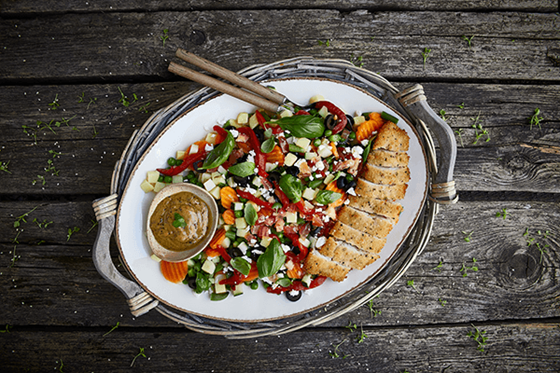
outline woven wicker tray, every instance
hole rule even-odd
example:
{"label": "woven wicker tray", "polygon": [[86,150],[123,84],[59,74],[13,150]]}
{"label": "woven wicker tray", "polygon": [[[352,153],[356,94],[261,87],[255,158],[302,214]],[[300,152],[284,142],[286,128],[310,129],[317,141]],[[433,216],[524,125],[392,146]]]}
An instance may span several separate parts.
{"label": "woven wicker tray", "polygon": [[[413,124],[418,132],[427,157],[431,184],[429,198],[421,211],[417,222],[406,239],[396,253],[377,276],[338,300],[320,309],[295,316],[269,322],[248,323],[220,321],[178,311],[160,303],[135,282],[128,279],[118,272],[111,259],[109,245],[115,226],[115,216],[122,193],[135,165],[163,129],[184,112],[219,94],[208,87],[189,93],[170,105],[153,114],[140,129],[134,132],[114,170],[111,183],[111,196],[94,200],[93,205],[99,225],[97,238],[94,244],[93,261],[99,273],[122,292],[127,299],[133,315],[139,316],[153,309],[190,329],[201,333],[222,335],[231,338],[250,338],[283,334],[309,326],[316,326],[334,319],[363,305],[392,285],[402,276],[425,247],[429,239],[439,204],[455,203],[458,199],[453,180],[453,171],[457,149],[453,133],[449,126],[438,117],[428,105],[421,85],[415,85],[400,92],[380,75],[358,67],[347,61],[306,57],[299,57],[270,64],[250,66],[238,72],[251,80],[260,81],[271,79],[313,77],[326,78],[347,83],[368,91],[397,111]],[[436,160],[435,146],[430,132],[435,133],[440,149],[440,157]]]}

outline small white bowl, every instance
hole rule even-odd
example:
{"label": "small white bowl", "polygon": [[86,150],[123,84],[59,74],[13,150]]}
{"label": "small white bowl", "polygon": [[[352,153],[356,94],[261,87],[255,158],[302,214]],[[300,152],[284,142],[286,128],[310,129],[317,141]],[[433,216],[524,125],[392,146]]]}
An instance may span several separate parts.
{"label": "small white bowl", "polygon": [[[170,184],[158,192],[151,203],[148,213],[146,230],[148,242],[154,254],[161,259],[170,262],[179,262],[187,260],[197,255],[205,249],[213,237],[217,228],[219,217],[218,207],[214,197],[205,190],[195,185],[187,183]],[[159,203],[167,197],[182,192],[189,192],[197,196],[209,206],[209,224],[206,236],[196,247],[183,251],[173,251],[166,248],[157,241],[150,227],[150,223],[151,217]]]}

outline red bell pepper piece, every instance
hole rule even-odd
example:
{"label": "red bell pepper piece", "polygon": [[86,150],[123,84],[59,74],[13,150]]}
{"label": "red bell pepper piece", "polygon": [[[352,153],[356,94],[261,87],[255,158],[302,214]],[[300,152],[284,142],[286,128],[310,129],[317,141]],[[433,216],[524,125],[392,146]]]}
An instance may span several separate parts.
{"label": "red bell pepper piece", "polygon": [[290,200],[289,199],[286,195],[280,188],[277,182],[275,181],[274,180],[275,192],[274,190],[275,193],[279,198],[283,206],[286,207],[290,204]]}
{"label": "red bell pepper piece", "polygon": [[244,198],[255,203],[260,206],[265,208],[272,209],[272,204],[259,198],[248,192],[242,190],[238,188],[236,191],[239,196],[239,197]]}
{"label": "red bell pepper piece", "polygon": [[325,276],[318,276],[312,280],[309,287],[306,287],[301,281],[297,280],[292,283],[289,287],[283,287],[279,286],[274,289],[271,287],[269,287],[265,290],[269,293],[279,294],[283,292],[290,291],[302,291],[307,289],[311,289],[317,287],[321,285],[325,282],[326,278]]}
{"label": "red bell pepper piece", "polygon": [[300,110],[293,115],[310,115],[310,113],[304,110]]}
{"label": "red bell pepper piece", "polygon": [[315,103],[315,108],[318,110],[322,108],[322,107],[326,107],[328,111],[338,117],[338,122],[336,126],[332,130],[332,134],[336,134],[342,131],[345,127],[347,123],[347,119],[346,115],[343,111],[333,104],[327,101],[320,101]]}
{"label": "red bell pepper piece", "polygon": [[189,155],[184,158],[182,163],[178,166],[173,166],[168,169],[157,169],[157,171],[166,176],[173,176],[177,175],[185,170],[196,162],[205,158],[207,152],[202,148],[200,151],[194,154]]}
{"label": "red bell pepper piece", "polygon": [[217,145],[224,141],[227,137],[228,131],[217,125],[216,124],[213,128],[217,135],[214,146],[215,145]]}
{"label": "red bell pepper piece", "polygon": [[257,121],[259,124],[260,125],[266,130],[267,128],[266,124],[266,120],[263,115],[262,115],[260,111],[256,111],[255,114]]}
{"label": "red bell pepper piece", "polygon": [[266,156],[261,151],[260,147],[260,143],[256,136],[256,135],[252,129],[248,127],[241,127],[237,129],[240,132],[247,135],[249,138],[249,142],[256,155],[255,159],[257,168],[258,168],[258,172],[259,176],[266,178],[268,177],[268,173],[266,171]]}
{"label": "red bell pepper piece", "polygon": [[279,126],[272,128],[272,133],[276,135],[277,135],[283,132],[283,129]]}

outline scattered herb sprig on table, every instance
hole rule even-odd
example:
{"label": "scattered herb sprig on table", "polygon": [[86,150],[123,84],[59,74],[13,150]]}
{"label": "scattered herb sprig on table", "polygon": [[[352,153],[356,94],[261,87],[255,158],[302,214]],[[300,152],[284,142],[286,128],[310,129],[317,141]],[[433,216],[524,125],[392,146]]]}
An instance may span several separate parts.
{"label": "scattered herb sprig on table", "polygon": [[469,267],[465,265],[465,263],[462,264],[462,269],[461,267],[460,271],[463,275],[463,277],[467,277],[468,275],[467,270],[471,270],[475,272],[479,271],[478,270],[478,267],[475,265],[477,261],[473,256],[472,260],[473,262],[473,266]]}
{"label": "scattered herb sprig on table", "polygon": [[461,104],[457,105],[458,108],[463,109],[464,109],[465,104],[464,103],[463,101]]}
{"label": "scattered herb sprig on table", "polygon": [[540,110],[539,108],[535,108],[534,113],[531,117],[528,118],[530,122],[530,129],[532,130],[533,125],[540,127],[538,128],[542,130],[540,122],[544,118],[542,117],[537,116],[540,114]]}
{"label": "scattered herb sprig on table", "polygon": [[33,222],[36,223],[38,227],[42,229],[46,229],[49,225],[53,223],[53,221],[48,221],[45,219],[41,222],[36,218],[34,218]]}
{"label": "scattered herb sprig on table", "polygon": [[165,46],[166,41],[169,39],[168,31],[169,31],[168,29],[164,29],[163,32],[163,34],[164,35],[160,36],[160,38],[162,41],[163,46]]}
{"label": "scattered herb sprig on table", "polygon": [[10,327],[7,323],[6,326],[4,330],[0,330],[0,333],[10,333],[9,329]]}
{"label": "scattered herb sprig on table", "polygon": [[80,231],[80,228],[75,226],[76,227],[70,228],[68,228],[67,238],[67,242],[69,241],[73,233],[76,233]]}
{"label": "scattered herb sprig on table", "polygon": [[437,266],[431,269],[432,271],[434,270],[438,270],[438,272],[441,272],[441,268],[443,267],[443,262],[444,261],[440,260]]}
{"label": "scattered herb sprig on table", "polygon": [[473,35],[469,38],[463,34],[462,39],[468,42],[468,47],[471,48],[471,44],[472,40],[474,37],[474,35]]}
{"label": "scattered herb sprig on table", "polygon": [[121,97],[118,102],[123,104],[123,106],[127,107],[132,103],[138,100],[137,94],[133,93],[133,100],[131,103],[128,99],[128,98],[123,92],[119,86],[118,89],[121,95]]}
{"label": "scattered herb sprig on table", "polygon": [[360,334],[357,338],[357,342],[360,343],[361,343],[368,337],[366,333],[363,331],[363,327],[361,324],[360,329]]}
{"label": "scattered herb sprig on table", "polygon": [[424,50],[421,54],[423,58],[423,68],[425,69],[426,62],[428,57],[432,50],[427,48],[424,48]]}
{"label": "scattered herb sprig on table", "polygon": [[62,370],[64,366],[62,359],[60,359],[60,363],[59,372],[62,372],[63,373],[63,370]]}
{"label": "scattered herb sprig on table", "polygon": [[506,221],[507,214],[507,210],[506,208],[502,208],[502,211],[496,213],[496,217],[502,217],[504,221],[505,219]]}
{"label": "scattered herb sprig on table", "polygon": [[56,94],[54,99],[53,102],[48,104],[49,105],[51,110],[55,110],[61,105],[58,102],[58,94]]}
{"label": "scattered herb sprig on table", "polygon": [[330,39],[329,41],[328,39],[324,42],[320,40],[318,40],[318,45],[324,45],[328,47],[330,46]]}
{"label": "scattered herb sprig on table", "polygon": [[6,161],[8,162],[4,162],[0,163],[0,171],[3,171],[8,173],[11,174],[11,171],[8,170],[8,168],[10,161]]}
{"label": "scattered herb sprig on table", "polygon": [[446,307],[445,306],[447,303],[447,301],[445,300],[440,299],[442,298],[438,298],[438,300],[440,303],[442,307]]}
{"label": "scattered herb sprig on table", "polygon": [[480,138],[486,135],[487,137],[485,141],[488,142],[490,141],[490,136],[487,130],[483,128],[481,123],[479,123],[480,121],[480,111],[476,118],[470,118],[474,123],[471,127],[475,129],[475,140],[473,143],[473,145],[477,144]]}
{"label": "scattered herb sprig on table", "polygon": [[485,351],[483,346],[486,346],[486,342],[488,338],[488,337],[483,336],[486,334],[486,331],[481,331],[476,327],[472,324],[471,325],[475,330],[475,332],[469,331],[467,334],[467,336],[472,338],[478,343],[477,350],[483,352]]}
{"label": "scattered herb sprig on table", "polygon": [[146,358],[146,356],[144,352],[144,348],[140,348],[140,349],[139,353],[135,356],[131,363],[130,367],[132,367],[134,364],[137,358],[141,356],[145,358]]}
{"label": "scattered herb sprig on table", "polygon": [[441,115],[442,120],[446,121],[446,116],[445,118],[446,113],[444,109],[442,109],[439,111],[440,117]]}
{"label": "scattered herb sprig on table", "polygon": [[373,308],[373,299],[370,299],[366,305],[368,308],[370,312],[370,317],[376,317],[382,313],[380,310],[377,310]]}
{"label": "scattered herb sprig on table", "polygon": [[408,280],[407,282],[407,286],[411,286],[414,290],[420,294],[420,293],[416,287],[415,288],[414,280]]}
{"label": "scattered herb sprig on table", "polygon": [[350,62],[356,66],[361,68],[364,65],[363,58],[362,56],[357,56],[357,57],[352,53],[350,58]]}
{"label": "scattered herb sprig on table", "polygon": [[[527,246],[529,246],[535,245],[539,251],[540,253],[540,258],[539,263],[542,263],[542,261],[544,253],[548,253],[546,249],[550,247],[551,246],[547,243],[541,242],[536,241],[534,237],[529,236],[529,230],[527,227],[523,235],[525,238],[526,236]],[[544,239],[548,239],[548,236],[552,234],[548,230],[544,232],[538,229],[537,233],[538,235],[543,237]]]}
{"label": "scattered herb sprig on table", "polygon": [[21,257],[16,254],[16,250],[17,246],[15,244],[12,253],[11,263],[10,268],[11,268],[15,265],[16,261],[20,259]]}
{"label": "scattered herb sprig on table", "polygon": [[465,235],[464,240],[466,242],[470,242],[471,240],[472,235],[474,232],[475,231],[468,232],[464,231],[460,232],[463,233]]}
{"label": "scattered herb sprig on table", "polygon": [[149,101],[148,103],[142,106],[137,110],[140,111],[141,111],[145,113],[148,113],[147,107],[151,104],[150,103]]}
{"label": "scattered herb sprig on table", "polygon": [[463,139],[462,138],[462,134],[463,130],[464,129],[460,128],[459,129],[454,131],[458,136],[460,141],[461,147],[464,147]]}
{"label": "scattered herb sprig on table", "polygon": [[92,226],[90,228],[87,232],[88,235],[98,224],[98,221],[96,221],[92,219],[91,220]]}
{"label": "scattered herb sprig on table", "polygon": [[346,339],[343,340],[343,341],[336,345],[334,346],[333,344],[334,349],[333,351],[329,351],[329,355],[333,358],[337,358],[342,357],[340,358],[344,359],[350,355],[344,355],[341,357],[338,352],[339,351],[339,347],[345,342],[346,342]]}
{"label": "scattered herb sprig on table", "polygon": [[34,208],[27,212],[16,218],[16,220],[13,224],[14,229],[15,228],[18,228],[21,224],[21,222],[27,223],[26,219],[25,218],[31,213],[36,210],[39,206],[40,205],[34,207]]}
{"label": "scattered herb sprig on table", "polygon": [[109,334],[119,327],[120,323],[121,322],[117,322],[116,325],[111,328],[108,332],[103,335],[103,337],[107,336]]}

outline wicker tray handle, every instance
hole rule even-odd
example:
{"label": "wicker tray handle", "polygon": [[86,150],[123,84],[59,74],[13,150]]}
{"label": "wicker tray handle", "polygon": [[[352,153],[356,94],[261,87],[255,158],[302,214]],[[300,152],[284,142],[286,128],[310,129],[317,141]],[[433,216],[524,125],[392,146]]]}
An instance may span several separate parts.
{"label": "wicker tray handle", "polygon": [[110,255],[110,239],[115,227],[115,219],[117,204],[117,193],[113,195],[95,200],[93,206],[99,226],[97,236],[93,248],[93,261],[98,272],[104,278],[122,292],[125,296],[130,307],[131,313],[135,316],[143,315],[158,305],[159,301],[154,299],[147,293],[135,282],[129,280],[120,273],[114,265]]}
{"label": "wicker tray handle", "polygon": [[458,202],[458,196],[455,187],[455,183],[453,179],[453,172],[455,164],[457,152],[457,147],[455,138],[451,127],[438,116],[428,104],[421,85],[417,84],[404,90],[395,95],[399,102],[416,117],[427,124],[429,128],[435,135],[437,139],[441,153],[437,160],[437,173],[433,178],[430,198],[435,202],[442,204],[449,204]]}

